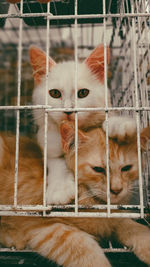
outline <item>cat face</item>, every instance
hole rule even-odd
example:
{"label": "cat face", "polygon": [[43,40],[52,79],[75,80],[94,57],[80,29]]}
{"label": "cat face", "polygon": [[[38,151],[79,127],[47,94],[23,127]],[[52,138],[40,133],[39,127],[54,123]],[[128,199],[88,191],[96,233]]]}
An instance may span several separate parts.
{"label": "cat face", "polygon": [[[106,139],[105,133],[101,130],[103,129],[98,128],[85,133],[82,131],[78,132],[79,145],[78,152],[78,179],[79,185],[85,186],[87,190],[87,195],[83,198],[92,197],[90,196],[96,197],[99,203],[107,203],[107,178],[106,145],[105,143]],[[109,166],[110,188],[110,198],[111,204],[127,204],[132,191],[132,188],[135,180],[138,179],[138,163],[137,152],[136,137],[128,143],[119,144],[112,139],[109,139]],[[74,127],[69,124],[62,124],[61,128],[62,144],[64,149],[66,153],[67,166],[75,172],[75,168],[74,137]],[[145,135],[150,139],[150,129],[149,127],[147,133],[144,133],[141,138],[141,143]],[[82,201],[82,195],[81,198]]]}
{"label": "cat face", "polygon": [[[31,47],[30,52],[30,58],[34,73],[35,89],[33,95],[33,100],[34,104],[45,104],[45,96],[47,93],[47,98],[48,104],[54,108],[75,108],[75,62],[65,62],[57,64],[50,58],[49,63],[48,90],[46,92],[46,72],[45,67],[46,61],[46,57],[45,53],[38,48],[34,47]],[[104,76],[104,47],[101,45],[99,45],[84,62],[78,64],[77,83],[77,107],[81,108],[92,107],[105,107]],[[79,120],[79,126],[83,127],[88,124],[91,126],[91,124],[96,125],[100,120],[100,122],[104,120],[104,112],[79,112],[78,116]],[[58,124],[63,120],[74,121],[75,117],[74,112],[69,111],[67,112],[49,112],[49,116]],[[109,52],[107,47],[107,64],[109,60]],[[88,118],[88,121],[85,119]]]}

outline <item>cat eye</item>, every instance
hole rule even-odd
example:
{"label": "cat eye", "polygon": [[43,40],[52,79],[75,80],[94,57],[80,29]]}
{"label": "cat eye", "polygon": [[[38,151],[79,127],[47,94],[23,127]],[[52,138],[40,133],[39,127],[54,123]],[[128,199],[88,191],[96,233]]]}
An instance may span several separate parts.
{"label": "cat eye", "polygon": [[78,91],[78,98],[84,98],[89,94],[89,90],[85,88],[81,89]]}
{"label": "cat eye", "polygon": [[57,89],[50,89],[49,92],[50,96],[54,98],[60,98],[61,96],[61,92]]}
{"label": "cat eye", "polygon": [[105,169],[101,167],[97,166],[96,166],[92,168],[95,172],[101,173],[105,174]]}
{"label": "cat eye", "polygon": [[132,165],[127,165],[121,168],[122,173],[123,172],[129,171],[132,167]]}

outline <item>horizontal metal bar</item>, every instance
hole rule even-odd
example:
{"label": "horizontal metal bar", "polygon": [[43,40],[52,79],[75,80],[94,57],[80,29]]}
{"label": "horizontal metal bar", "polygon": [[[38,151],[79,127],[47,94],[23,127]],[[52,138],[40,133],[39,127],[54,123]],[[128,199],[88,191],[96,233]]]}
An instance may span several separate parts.
{"label": "horizontal metal bar", "polygon": [[[3,252],[9,252],[16,253],[16,252],[21,254],[22,253],[28,253],[26,252],[30,253],[33,253],[33,251],[29,249],[18,250],[14,248],[0,248],[0,253]],[[130,249],[125,247],[126,248],[115,248],[111,247],[113,248],[103,248],[103,251],[106,252],[115,252],[113,253],[118,252],[122,253],[127,252],[131,252],[131,251]]]}
{"label": "horizontal metal bar", "polygon": [[105,253],[108,252],[119,253],[132,252],[132,250],[128,248],[103,248],[103,250]]}
{"label": "horizontal metal bar", "polygon": [[5,248],[1,247],[3,248],[0,248],[0,252],[9,252],[16,253],[17,252],[18,253],[19,251],[20,254],[26,252],[27,253],[28,252],[33,253],[33,251],[29,249],[25,249],[21,250],[16,249],[15,247],[7,248],[3,247]]}
{"label": "horizontal metal bar", "polygon": [[126,107],[128,106],[120,107],[106,107],[108,108],[103,107],[83,108],[54,108],[48,105],[33,105],[27,106],[29,105],[23,106],[19,106],[15,105],[17,106],[0,106],[0,110],[27,110],[42,109],[46,111],[47,112],[54,112],[59,111],[57,112],[64,111],[80,112],[93,111],[106,111],[104,112],[111,111],[137,111],[135,112],[142,111],[150,111],[150,107],[147,106],[143,107]]}
{"label": "horizontal metal bar", "polygon": [[121,18],[128,17],[132,18],[137,17],[149,17],[150,15],[150,13],[125,13],[119,14],[121,13],[113,14],[94,14],[76,15],[56,15],[50,14],[46,12],[45,13],[41,12],[43,13],[34,13],[12,14],[0,14],[0,18],[19,18],[36,17],[45,17],[45,19],[54,20],[76,19],[98,18],[96,19],[105,18]]}
{"label": "horizontal metal bar", "polygon": [[[28,253],[26,252],[30,253],[33,253],[33,251],[28,249],[20,250],[18,250],[14,248],[0,248],[0,252],[10,252],[14,253],[18,252],[17,253],[19,252],[20,254],[23,253]],[[111,247],[113,248],[103,248],[103,251],[106,252],[112,252],[116,253],[116,252],[118,253],[131,252],[131,249],[127,248],[115,248]]]}
{"label": "horizontal metal bar", "polygon": [[[57,212],[50,212],[49,214],[45,214],[44,218],[45,217],[68,217],[85,218],[108,218],[108,213],[106,212],[59,212],[55,211]],[[41,212],[36,212],[38,211],[33,212],[11,211],[0,211],[0,216],[30,216],[39,217],[43,217],[43,213]],[[141,214],[139,213],[129,213],[121,212],[123,213],[115,212],[109,214],[109,217],[114,218],[141,218]]]}
{"label": "horizontal metal bar", "polygon": [[[40,205],[18,205],[14,207],[13,205],[0,205],[0,211],[28,211],[26,210],[35,211],[41,211],[46,210],[44,211],[49,211],[53,209],[66,209],[75,208],[75,205],[50,205],[46,206]],[[110,208],[113,209],[118,209],[116,210],[125,209],[140,209],[140,205],[110,205]],[[106,209],[108,205],[107,204],[103,204],[101,205],[95,205],[91,206],[79,205],[79,208],[82,209],[97,209],[101,210]]]}
{"label": "horizontal metal bar", "polygon": [[50,205],[46,206],[42,205],[18,205],[14,207],[13,205],[0,205],[0,211],[27,211],[27,210],[31,211],[35,210],[33,211],[44,211],[42,210],[48,211],[52,210],[54,208],[60,209],[73,208],[76,206],[74,205],[52,205],[54,206]]}

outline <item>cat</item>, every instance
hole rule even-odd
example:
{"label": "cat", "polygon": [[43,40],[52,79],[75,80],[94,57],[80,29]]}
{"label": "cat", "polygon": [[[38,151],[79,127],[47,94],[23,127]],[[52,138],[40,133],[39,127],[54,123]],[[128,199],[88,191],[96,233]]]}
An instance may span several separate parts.
{"label": "cat", "polygon": [[[8,247],[14,246],[18,249],[23,249],[27,247],[65,267],[107,267],[111,266],[102,249],[97,242],[103,238],[110,237],[112,233],[123,245],[131,248],[136,255],[145,263],[150,264],[150,231],[147,227],[127,218],[85,218],[41,217],[1,216],[0,233],[0,243]],[[106,157],[105,132],[101,129],[93,129],[88,132],[78,131],[79,142],[78,165],[79,199],[79,204],[86,205],[102,204],[107,202],[106,195]],[[110,170],[110,196],[112,204],[128,203],[129,197],[134,180],[138,179],[137,141],[135,136],[126,142],[118,143],[114,139],[109,139],[109,146],[110,152],[109,156]],[[19,165],[18,188],[18,205],[42,204],[43,184],[42,176],[43,172],[43,162],[42,153],[40,149],[33,140],[25,139],[21,137],[20,142]],[[15,139],[11,138],[7,138],[0,135],[0,141],[1,145],[0,152],[0,171],[1,175],[0,184],[0,204],[13,204],[14,163],[15,159]],[[75,155],[74,146],[74,125],[70,122],[65,122],[60,125],[61,140],[65,155],[68,169],[75,172],[74,159]],[[141,134],[141,144],[142,150],[146,150],[146,144],[150,137],[150,128],[145,128]]]}
{"label": "cat", "polygon": [[[47,204],[60,204],[67,203],[70,198],[74,198],[74,179],[72,173],[67,169],[65,161],[63,157],[63,151],[61,145],[61,140],[59,130],[60,123],[64,120],[74,121],[75,115],[69,108],[73,108],[75,104],[75,64],[73,61],[57,63],[50,57],[49,62],[48,91],[45,90],[46,84],[46,55],[43,51],[36,47],[32,46],[29,51],[31,64],[33,69],[33,73],[35,85],[33,93],[33,105],[44,105],[46,94],[48,99],[48,104],[53,108],[67,108],[70,110],[62,112],[50,111],[48,113],[48,133],[47,142],[48,146],[47,153],[48,178],[47,199]],[[77,86],[78,90],[77,95],[77,107],[83,108],[90,107],[105,107],[104,67],[104,45],[99,45],[84,62],[78,64],[78,77]],[[120,139],[134,134],[136,127],[135,121],[129,118],[114,116],[109,119],[109,136],[116,136]],[[87,111],[87,112],[78,112],[78,126],[83,129],[88,129],[92,127],[100,127],[105,119],[105,111]],[[34,110],[34,118],[38,127],[37,139],[43,151],[44,147],[44,110]],[[109,62],[109,49],[107,46],[107,66]],[[110,97],[108,92],[108,104],[110,107]],[[103,127],[105,130],[105,123]]]}

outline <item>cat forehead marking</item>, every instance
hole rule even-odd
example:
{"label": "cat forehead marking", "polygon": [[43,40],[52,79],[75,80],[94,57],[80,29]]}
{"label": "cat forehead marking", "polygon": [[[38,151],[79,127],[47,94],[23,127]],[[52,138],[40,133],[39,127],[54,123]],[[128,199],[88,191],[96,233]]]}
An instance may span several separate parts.
{"label": "cat forehead marking", "polygon": [[[95,129],[89,133],[90,141],[90,147],[88,143],[87,146],[85,150],[84,151],[84,158],[83,160],[87,162],[89,164],[95,166],[102,166],[106,167],[107,163],[106,146],[106,137],[104,132],[100,129]],[[125,164],[129,164],[130,162],[135,160],[134,157],[134,153],[131,158],[130,156],[130,152],[123,146],[118,145],[117,143],[110,139],[109,142],[109,166],[112,170],[116,168]]]}

